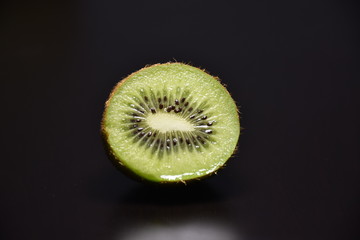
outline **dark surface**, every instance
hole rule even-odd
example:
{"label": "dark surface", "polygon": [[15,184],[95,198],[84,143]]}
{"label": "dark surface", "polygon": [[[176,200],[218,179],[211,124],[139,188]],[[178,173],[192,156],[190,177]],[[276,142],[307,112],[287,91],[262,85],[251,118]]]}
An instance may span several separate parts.
{"label": "dark surface", "polygon": [[[125,239],[208,239],[247,239],[359,239],[360,121],[359,8],[355,1],[163,1],[129,2],[117,1],[77,1],[53,3],[28,1],[23,3],[1,2],[0,18],[2,130],[2,152],[0,172],[0,239]],[[188,63],[207,69],[211,74],[219,76],[241,108],[243,133],[240,138],[238,153],[218,175],[199,183],[182,188],[155,188],[132,181],[116,170],[107,158],[100,140],[99,127],[104,103],[113,86],[122,78],[148,64],[175,60]]]}

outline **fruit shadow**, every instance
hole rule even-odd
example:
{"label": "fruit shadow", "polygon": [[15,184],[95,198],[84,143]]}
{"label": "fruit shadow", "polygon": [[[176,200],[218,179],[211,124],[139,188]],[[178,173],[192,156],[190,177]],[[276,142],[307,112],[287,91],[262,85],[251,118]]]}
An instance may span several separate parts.
{"label": "fruit shadow", "polygon": [[166,185],[149,184],[136,181],[128,178],[124,175],[114,169],[110,168],[93,177],[87,185],[87,195],[95,201],[113,205],[133,204],[154,205],[185,205],[203,203],[217,203],[240,197],[244,192],[244,185],[240,179],[229,171],[225,171],[220,175],[215,175],[199,181],[195,181],[185,184],[181,183]]}
{"label": "fruit shadow", "polygon": [[219,202],[223,200],[226,196],[215,189],[212,185],[207,182],[199,182],[195,183],[191,183],[187,185],[180,184],[169,186],[138,185],[130,189],[127,194],[123,196],[120,200],[122,203],[133,204],[139,204],[162,205],[183,205],[201,203]]}

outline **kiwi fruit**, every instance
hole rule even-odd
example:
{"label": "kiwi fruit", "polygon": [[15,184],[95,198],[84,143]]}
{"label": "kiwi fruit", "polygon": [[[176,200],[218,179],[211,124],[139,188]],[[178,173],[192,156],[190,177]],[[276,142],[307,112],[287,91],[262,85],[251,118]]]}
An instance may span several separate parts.
{"label": "kiwi fruit", "polygon": [[139,179],[159,183],[187,182],[191,180],[198,179],[214,174],[221,168],[232,155],[236,147],[240,133],[240,123],[237,106],[224,86],[220,83],[219,79],[210,75],[201,69],[182,63],[166,63],[148,66],[130,75],[118,83],[111,93],[105,105],[101,126],[101,130],[108,152],[116,166]]}

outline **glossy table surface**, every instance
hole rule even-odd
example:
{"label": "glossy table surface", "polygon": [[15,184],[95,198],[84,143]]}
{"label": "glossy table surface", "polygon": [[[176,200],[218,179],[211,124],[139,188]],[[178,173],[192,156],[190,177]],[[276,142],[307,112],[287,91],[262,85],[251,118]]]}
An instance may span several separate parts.
{"label": "glossy table surface", "polygon": [[[2,2],[0,27],[2,110],[2,154],[0,170],[0,240],[19,239],[120,239],[124,240],[163,239],[249,240],[268,239],[359,239],[360,121],[359,72],[359,5],[354,1],[128,1],[64,1],[57,3],[46,1]],[[170,61],[186,62],[205,69],[210,73],[220,77],[240,107],[242,132],[237,153],[217,175],[203,181],[185,186],[165,187],[148,186],[129,179],[112,166],[103,149],[99,129],[103,106],[112,88],[120,79],[148,64]]]}

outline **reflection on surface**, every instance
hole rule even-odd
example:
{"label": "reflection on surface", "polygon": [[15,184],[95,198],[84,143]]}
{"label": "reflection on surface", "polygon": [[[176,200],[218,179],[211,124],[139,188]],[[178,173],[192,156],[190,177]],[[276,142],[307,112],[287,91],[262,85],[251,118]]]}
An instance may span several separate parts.
{"label": "reflection on surface", "polygon": [[201,240],[242,240],[235,233],[231,228],[221,223],[214,222],[210,221],[193,221],[178,223],[163,224],[157,223],[150,224],[143,226],[139,226],[128,231],[120,234],[116,237],[116,240],[166,240],[170,239],[175,240],[188,240],[192,239]]}
{"label": "reflection on surface", "polygon": [[218,188],[214,188],[210,185],[202,183],[184,187],[177,187],[163,188],[144,186],[131,189],[122,197],[118,210],[115,214],[114,224],[116,224],[114,235],[114,240],[161,240],[165,239],[180,240],[189,240],[193,239],[198,240],[239,240],[244,239],[238,234],[239,226],[234,217],[234,211],[227,200],[227,196],[221,193]]}

